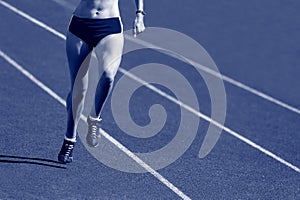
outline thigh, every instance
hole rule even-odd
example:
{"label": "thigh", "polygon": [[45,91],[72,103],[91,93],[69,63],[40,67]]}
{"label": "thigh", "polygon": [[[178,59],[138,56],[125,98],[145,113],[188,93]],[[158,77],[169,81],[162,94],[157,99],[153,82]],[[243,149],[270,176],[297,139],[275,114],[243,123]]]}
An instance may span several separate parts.
{"label": "thigh", "polygon": [[92,49],[93,48],[88,45],[82,40],[70,32],[68,31],[67,35],[66,44],[66,50],[69,68],[71,79],[72,84],[74,84],[76,77],[78,78],[82,78],[86,76],[88,70]]}
{"label": "thigh", "polygon": [[112,78],[114,77],[117,72],[119,66],[121,61],[123,51],[124,39],[123,33],[119,33],[117,34],[113,34],[109,35],[102,39],[100,43],[95,47],[95,52],[97,56],[100,68],[104,71],[105,71],[108,76]]}

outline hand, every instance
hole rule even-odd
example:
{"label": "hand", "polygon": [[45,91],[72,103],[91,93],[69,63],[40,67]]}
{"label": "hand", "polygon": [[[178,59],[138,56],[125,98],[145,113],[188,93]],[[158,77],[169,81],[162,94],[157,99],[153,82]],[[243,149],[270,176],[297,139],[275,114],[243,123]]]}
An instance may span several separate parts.
{"label": "hand", "polygon": [[133,35],[135,38],[138,34],[143,32],[144,31],[145,31],[144,19],[144,15],[140,14],[137,14],[137,15],[134,22],[133,31]]}

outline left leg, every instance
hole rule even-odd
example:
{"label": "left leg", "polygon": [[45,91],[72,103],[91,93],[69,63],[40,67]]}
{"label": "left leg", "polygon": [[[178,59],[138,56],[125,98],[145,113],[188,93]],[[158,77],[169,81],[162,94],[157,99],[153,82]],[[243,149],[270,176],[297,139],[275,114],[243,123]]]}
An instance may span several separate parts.
{"label": "left leg", "polygon": [[112,89],[115,76],[119,67],[121,60],[123,50],[124,40],[123,33],[118,33],[107,36],[96,46],[95,51],[98,59],[100,71],[100,78],[98,82],[95,94],[94,105],[93,103],[92,109],[88,118],[89,130],[86,139],[89,146],[95,147],[99,144],[98,139],[100,137],[99,128],[99,124],[101,120],[101,113],[104,105]]}
{"label": "left leg", "polygon": [[101,75],[97,85],[95,96],[94,104],[91,111],[90,116],[96,118],[100,118],[103,107],[112,89],[115,76],[119,67],[121,60],[123,50],[124,40],[123,33],[119,33],[117,34],[113,34],[106,37],[101,41],[95,49],[95,52],[97,56]]}

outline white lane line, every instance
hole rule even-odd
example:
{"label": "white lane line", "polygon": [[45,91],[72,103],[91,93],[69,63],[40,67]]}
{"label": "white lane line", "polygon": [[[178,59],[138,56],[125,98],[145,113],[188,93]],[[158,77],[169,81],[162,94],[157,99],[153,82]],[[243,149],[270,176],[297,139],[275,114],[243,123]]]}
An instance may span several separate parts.
{"label": "white lane line", "polygon": [[104,131],[102,134],[102,135],[121,150],[128,156],[150,173],[156,178],[170,189],[180,197],[185,200],[190,200],[190,197],[189,197],[180,190],[169,181],[156,171],[149,165],[133,153],[127,148],[118,141],[111,136],[106,132]]}
{"label": "white lane line", "polygon": [[[229,83],[237,87],[245,90],[264,99],[282,107],[298,114],[300,114],[300,109],[299,109],[288,104],[269,95],[259,91],[258,90],[244,84],[229,77],[224,75],[198,63],[183,56],[180,57],[175,54],[168,53],[171,51],[159,51],[162,53],[182,61],[188,64],[191,64],[196,67],[200,70],[223,80],[224,81]],[[125,35],[125,39],[138,44],[145,47],[151,47],[155,50],[159,49],[163,49],[163,48],[133,37],[129,35]],[[66,8],[70,10],[74,10],[76,6],[68,2],[59,0],[53,0],[53,1]]]}
{"label": "white lane line", "polygon": [[[122,144],[103,130],[103,131],[102,135],[121,150],[128,156],[132,159],[161,182],[176,194],[180,197],[185,200],[190,200],[190,198],[160,174],[149,165],[146,163],[127,148]],[[1,50],[0,51],[0,56],[5,60],[12,66],[14,67],[30,80],[47,93],[61,104],[66,107],[66,102],[52,90],[40,81],[29,72],[20,65]],[[86,122],[86,116],[81,115],[81,119]]]}
{"label": "white lane line", "polygon": [[[233,136],[237,138],[256,149],[271,157],[281,163],[296,171],[296,172],[300,172],[300,169],[294,165],[286,161],[268,150],[255,143],[227,127],[224,126],[213,120],[207,116],[206,116],[192,108],[187,110],[190,111],[198,116],[222,129]],[[35,23],[34,21],[37,21],[43,25],[48,27],[46,30],[50,29],[55,32],[56,37],[57,36],[62,35],[62,34],[44,24],[44,23],[37,20],[31,20],[32,17],[26,14],[22,11],[8,4],[7,8],[13,7],[16,13],[19,14],[19,12],[24,14],[20,16],[24,16],[27,19]],[[186,105],[179,101],[177,105],[181,106]],[[124,69],[120,68],[119,71],[128,72]],[[165,97],[170,95],[165,94],[164,97]],[[167,99],[171,99],[173,97],[169,96],[171,97]],[[185,106],[183,108],[187,109],[187,107]],[[4,1],[0,0],[0,3]],[[129,75],[129,72],[125,74]],[[154,88],[156,87],[152,86],[150,87]],[[142,79],[137,78],[140,80]],[[155,88],[158,90],[160,89]]]}
{"label": "white lane line", "polygon": [[146,87],[154,92],[167,99],[179,106],[183,108],[197,116],[203,119],[208,122],[213,124],[218,127],[222,129],[224,129],[222,125],[211,118],[198,111],[186,104],[171,96],[149,83],[140,78],[128,71],[122,68],[119,68],[119,71],[126,76]]}
{"label": "white lane line", "polygon": [[159,89],[143,80],[138,77],[130,72],[124,69],[120,68],[120,72],[132,79],[138,82],[146,87],[151,90],[174,103],[180,106],[208,122],[209,122],[233,136],[244,142],[254,148],[273,158],[283,164],[289,167],[297,172],[300,172],[300,169],[294,165],[286,161],[268,150],[257,144],[253,142],[245,137],[234,131],[229,128],[226,127],[214,120],[205,115],[189,106],[183,103]]}
{"label": "white lane line", "polygon": [[47,93],[55,99],[60,103],[66,106],[65,101],[63,99],[50,89],[44,84],[33,76],[31,73],[26,70],[15,61],[8,56],[3,52],[0,49],[0,56],[6,60],[7,62],[13,66],[23,74],[23,75],[27,77],[38,86],[41,88]]}
{"label": "white lane line", "polygon": [[150,48],[155,50],[186,63],[194,66],[200,70],[223,80],[237,87],[245,90],[264,99],[280,106],[298,114],[300,114],[300,109],[294,107],[269,95],[263,93],[259,91],[244,84],[224,75],[220,74],[220,73],[215,71],[192,60],[183,56],[178,56],[177,53],[173,53],[172,51],[168,50],[165,51],[165,49],[161,47],[157,46],[145,41],[133,37],[129,35],[125,35],[125,39],[138,44],[142,46]]}
{"label": "white lane line", "polygon": [[9,4],[1,0],[0,0],[0,4],[21,16],[37,25],[41,27],[55,35],[63,39],[66,39],[65,35],[59,32],[38,20],[25,13]]}

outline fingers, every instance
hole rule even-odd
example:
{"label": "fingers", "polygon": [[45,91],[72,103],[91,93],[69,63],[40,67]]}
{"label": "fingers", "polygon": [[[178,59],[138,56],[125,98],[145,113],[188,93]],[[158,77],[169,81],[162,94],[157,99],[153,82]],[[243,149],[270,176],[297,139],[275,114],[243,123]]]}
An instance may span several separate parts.
{"label": "fingers", "polygon": [[135,26],[133,29],[133,36],[135,37],[139,34],[145,31],[145,27],[143,27]]}
{"label": "fingers", "polygon": [[135,24],[133,28],[133,36],[135,37],[139,34],[145,31],[145,27],[144,24],[136,23]]}
{"label": "fingers", "polygon": [[142,25],[138,27],[138,33],[141,33],[145,31],[145,27]]}
{"label": "fingers", "polygon": [[133,28],[133,37],[136,37],[137,35],[137,27],[135,25]]}

